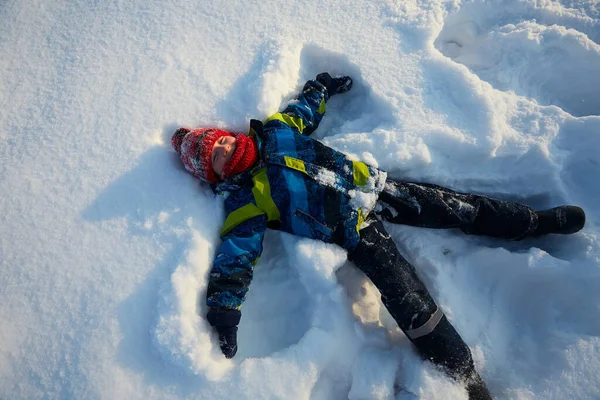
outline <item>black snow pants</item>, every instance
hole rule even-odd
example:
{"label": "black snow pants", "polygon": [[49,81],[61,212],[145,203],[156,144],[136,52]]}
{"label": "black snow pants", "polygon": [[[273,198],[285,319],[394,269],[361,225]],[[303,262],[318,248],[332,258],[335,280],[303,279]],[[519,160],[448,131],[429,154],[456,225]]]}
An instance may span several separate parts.
{"label": "black snow pants", "polygon": [[437,185],[394,181],[388,179],[384,190],[380,195],[378,203],[381,208],[376,214],[382,218],[390,222],[421,227],[442,229],[457,228],[468,234],[483,235],[500,238],[516,240],[522,239],[535,231],[538,219],[535,211],[528,206],[512,202],[504,201],[480,195],[459,193]]}
{"label": "black snow pants", "polygon": [[537,224],[537,214],[527,206],[477,195],[460,193],[435,185],[388,181],[379,198],[377,211],[367,217],[368,226],[360,230],[360,241],[357,247],[348,257],[365,273],[381,293],[382,302],[403,331],[423,357],[443,367],[453,377],[465,382],[470,399],[492,399],[484,383],[475,370],[469,348],[437,305],[416,273],[414,267],[403,258],[394,242],[384,228],[380,218],[395,223],[431,228],[459,228],[466,233],[510,239],[521,239],[534,231]]}

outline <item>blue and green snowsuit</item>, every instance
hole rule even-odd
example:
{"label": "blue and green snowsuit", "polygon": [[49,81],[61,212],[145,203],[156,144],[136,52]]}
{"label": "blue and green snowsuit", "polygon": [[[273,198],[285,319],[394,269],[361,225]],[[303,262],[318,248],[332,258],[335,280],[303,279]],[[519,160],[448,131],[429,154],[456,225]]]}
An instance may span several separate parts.
{"label": "blue and green snowsuit", "polygon": [[[277,229],[297,235],[337,244],[348,250],[350,260],[370,278],[380,292],[382,301],[398,325],[425,358],[445,368],[454,377],[465,381],[471,399],[491,399],[484,382],[475,370],[469,348],[432,298],[413,267],[402,255],[378,218],[397,223],[434,228],[460,228],[466,233],[508,238],[519,238],[527,236],[537,224],[537,217],[529,207],[476,195],[458,193],[439,186],[386,180],[386,172],[354,160],[308,137],[320,125],[328,95],[324,85],[309,80],[298,98],[283,111],[272,116],[264,123],[252,120],[250,132],[257,140],[260,156],[257,166],[219,184],[214,191],[224,195],[227,217],[221,232],[222,241],[215,258],[207,290],[208,322],[217,328],[238,326],[241,315],[240,310],[253,275],[253,268],[261,254],[263,238],[267,228]],[[381,207],[373,212],[378,201]]]}
{"label": "blue and green snowsuit", "polygon": [[255,167],[219,184],[214,190],[226,197],[224,205],[227,217],[221,232],[222,243],[217,252],[208,284],[207,303],[210,309],[208,319],[212,325],[237,325],[240,317],[239,309],[243,302],[253,275],[253,268],[261,254],[263,238],[267,228],[277,229],[297,235],[337,244],[350,251],[357,246],[359,239],[358,230],[364,218],[373,208],[386,180],[386,172],[359,162],[308,137],[317,127],[325,112],[328,95],[323,85],[316,81],[308,81],[300,95],[283,112],[274,114],[263,124],[255,119],[251,123],[250,135],[256,137],[260,154],[259,162]]}

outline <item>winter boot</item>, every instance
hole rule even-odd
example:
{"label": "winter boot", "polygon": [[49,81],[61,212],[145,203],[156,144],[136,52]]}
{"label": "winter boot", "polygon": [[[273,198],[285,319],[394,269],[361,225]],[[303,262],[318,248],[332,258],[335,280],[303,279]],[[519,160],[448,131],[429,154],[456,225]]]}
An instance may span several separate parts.
{"label": "winter boot", "polygon": [[571,234],[579,231],[584,227],[586,217],[582,208],[575,206],[560,206],[547,210],[541,211],[537,211],[538,219],[538,225],[532,236],[538,236],[552,233],[559,234]]}
{"label": "winter boot", "polygon": [[486,385],[480,376],[476,372],[465,382],[465,387],[467,391],[469,400],[492,400],[493,398],[490,393]]}

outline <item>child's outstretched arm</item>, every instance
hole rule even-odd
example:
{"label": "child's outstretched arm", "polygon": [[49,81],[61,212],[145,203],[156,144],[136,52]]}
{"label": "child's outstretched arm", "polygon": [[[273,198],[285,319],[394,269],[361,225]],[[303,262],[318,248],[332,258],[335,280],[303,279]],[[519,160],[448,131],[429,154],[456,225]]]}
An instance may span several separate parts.
{"label": "child's outstretched arm", "polygon": [[265,124],[265,128],[269,128],[269,123],[273,124],[284,123],[304,135],[311,135],[317,128],[326,111],[326,103],[331,96],[349,91],[352,86],[352,79],[347,76],[333,78],[327,73],[322,73],[317,76],[315,80],[310,80],[305,83],[302,93],[281,112],[279,112],[268,118]]}
{"label": "child's outstretched arm", "polygon": [[218,331],[221,350],[227,358],[232,358],[237,351],[237,329],[241,316],[240,308],[248,291],[253,275],[253,268],[262,252],[262,244],[266,226],[266,214],[260,214],[234,226],[231,230],[221,232],[222,243],[217,252],[210,275],[207,292],[207,304],[209,308],[207,320]]}

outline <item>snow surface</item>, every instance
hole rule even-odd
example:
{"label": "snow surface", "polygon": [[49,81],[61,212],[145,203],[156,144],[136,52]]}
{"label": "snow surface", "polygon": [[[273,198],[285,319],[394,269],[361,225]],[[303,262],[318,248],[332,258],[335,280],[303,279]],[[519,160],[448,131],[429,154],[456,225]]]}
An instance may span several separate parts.
{"label": "snow surface", "polygon": [[477,366],[494,396],[501,399],[600,399],[600,180],[600,8],[596,1],[508,0],[490,1],[378,0],[278,2],[274,0],[84,1],[3,0],[0,6],[0,212],[0,399],[466,399],[465,390],[418,357],[381,304],[375,289],[337,247],[269,231],[239,326],[239,354],[230,361],[221,356],[214,334],[203,318],[205,289],[223,218],[222,203],[185,171],[168,141],[177,126],[214,126],[245,132],[250,118],[263,119],[278,110],[306,80],[323,71],[348,74],[356,80],[353,90],[330,101],[327,115],[315,136],[330,146],[387,170],[392,178],[428,182],[523,202],[539,209],[570,203],[585,207],[589,223],[579,234],[509,242],[445,231],[385,225],[472,350]]}

